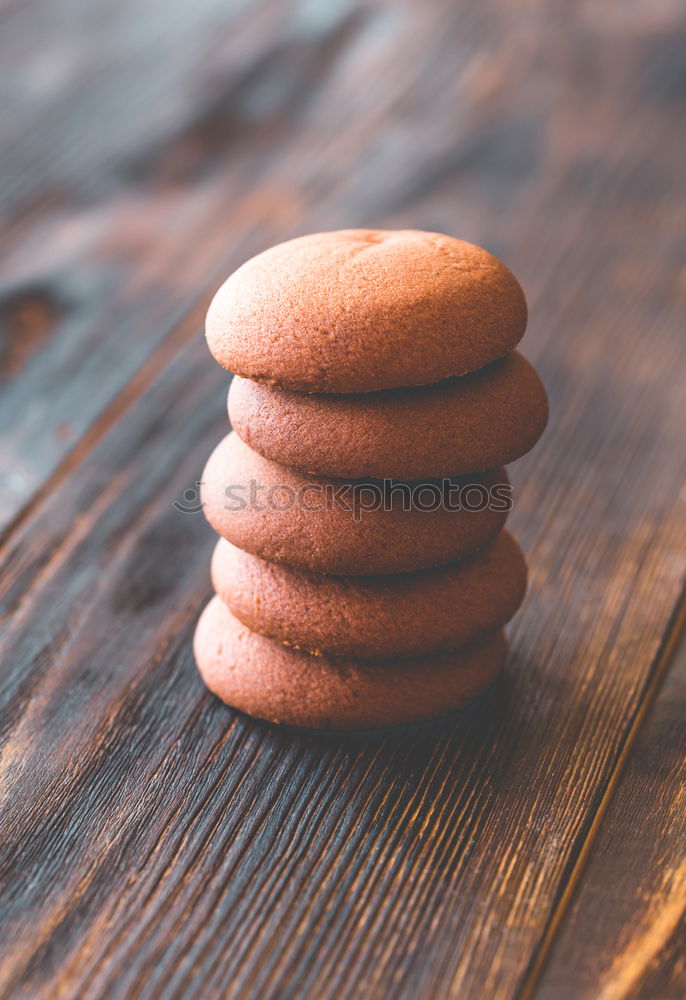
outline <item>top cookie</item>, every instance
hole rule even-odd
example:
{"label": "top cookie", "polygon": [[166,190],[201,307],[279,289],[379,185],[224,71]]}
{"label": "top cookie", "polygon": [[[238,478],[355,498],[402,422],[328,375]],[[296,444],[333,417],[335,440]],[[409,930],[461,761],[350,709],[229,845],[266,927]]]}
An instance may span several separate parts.
{"label": "top cookie", "polygon": [[525,299],[516,279],[503,264],[482,248],[441,234],[411,230],[392,231],[355,229],[309,235],[277,245],[244,263],[218,290],[208,311],[206,331],[209,348],[218,362],[240,376],[304,392],[361,392],[432,383],[481,368],[513,349],[525,330],[527,314]]}

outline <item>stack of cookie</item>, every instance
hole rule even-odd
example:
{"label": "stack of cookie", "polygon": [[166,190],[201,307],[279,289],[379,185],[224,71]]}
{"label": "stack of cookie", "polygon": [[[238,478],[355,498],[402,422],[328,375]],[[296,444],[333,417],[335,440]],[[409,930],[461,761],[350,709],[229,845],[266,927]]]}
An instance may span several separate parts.
{"label": "stack of cookie", "polygon": [[195,637],[196,662],[208,687],[228,704],[270,721],[317,728],[357,728],[419,721],[455,709],[486,688],[503,664],[506,650],[503,627],[520,605],[526,589],[526,565],[516,542],[503,528],[511,504],[505,465],[530,450],[548,420],[546,394],[536,372],[515,349],[526,326],[526,305],[519,283],[499,261],[478,247],[439,234],[415,231],[348,230],[302,237],[274,247],[242,265],[217,292],[207,318],[207,340],[215,359],[236,374],[228,394],[232,431],[215,449],[203,474],[202,496],[206,517],[221,537],[211,562],[215,596],[202,614]]}

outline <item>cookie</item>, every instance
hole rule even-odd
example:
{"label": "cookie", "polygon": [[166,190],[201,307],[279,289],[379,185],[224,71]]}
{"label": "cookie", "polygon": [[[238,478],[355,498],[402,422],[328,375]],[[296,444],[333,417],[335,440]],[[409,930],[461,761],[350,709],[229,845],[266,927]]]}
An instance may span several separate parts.
{"label": "cookie", "polygon": [[502,629],[457,652],[430,657],[369,663],[359,660],[336,660],[291,649],[250,631],[235,618],[221,600],[215,596],[203,611],[195,633],[194,650],[197,667],[207,687],[224,702],[252,716],[272,722],[317,729],[357,729],[413,723],[440,716],[464,705],[490,685],[505,662],[506,644]]}
{"label": "cookie", "polygon": [[300,393],[259,384],[236,376],[229,390],[229,413],[232,427],[251,448],[279,463],[323,476],[392,478],[411,480],[462,475],[505,465],[531,450],[547,423],[548,406],[545,390],[532,365],[515,351],[484,369],[430,386],[341,395]]}
{"label": "cookie", "polygon": [[506,624],[520,606],[526,590],[527,569],[521,551],[511,535],[503,531],[490,546],[475,555],[448,566],[411,573],[370,577],[342,577],[308,573],[262,560],[220,539],[212,559],[212,583],[217,594],[247,627],[275,641],[311,652],[337,657],[348,656],[372,660],[432,654],[454,650]]}
{"label": "cookie", "polygon": [[460,479],[428,484],[381,484],[375,481],[351,482],[308,476],[261,457],[232,432],[215,448],[202,475],[201,497],[204,513],[212,528],[235,545],[266,560],[320,573],[359,575],[405,572],[448,563],[487,544],[502,528],[511,506],[511,491],[504,468]]}
{"label": "cookie", "polygon": [[206,332],[209,349],[220,364],[239,375],[273,385],[308,392],[350,393],[426,384],[479,369],[507,353],[518,343],[526,327],[527,311],[522,289],[507,268],[484,249],[442,234],[410,230],[393,231],[355,229],[304,236],[276,246],[247,261],[218,289],[207,314]]}

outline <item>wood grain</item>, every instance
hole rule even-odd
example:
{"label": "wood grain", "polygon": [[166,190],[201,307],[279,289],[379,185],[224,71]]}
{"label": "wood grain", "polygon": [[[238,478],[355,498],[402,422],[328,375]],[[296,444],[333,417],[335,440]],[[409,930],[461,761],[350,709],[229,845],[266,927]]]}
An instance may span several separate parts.
{"label": "wood grain", "polygon": [[579,891],[559,935],[536,997],[540,1000],[590,998],[594,1000],[627,1000],[644,997],[677,1000],[686,994],[686,746],[683,721],[686,716],[686,642],[682,646],[629,761],[595,845]]}
{"label": "wood grain", "polygon": [[[686,21],[677,3],[616,5],[465,3],[198,5],[29,3],[7,7],[9,64],[32,81],[31,40],[64,16],[76,35],[56,30],[40,98],[18,85],[2,137],[12,150],[6,190],[8,278],[0,310],[9,328],[3,413],[10,427],[2,463],[24,476],[6,510],[12,523],[4,553],[0,693],[2,995],[14,998],[446,998],[503,1000],[529,993],[619,763],[664,669],[658,654],[681,591],[686,563],[683,429],[684,215],[679,129],[686,90],[680,61]],[[482,243],[505,259],[526,287],[532,318],[523,349],[539,366],[552,398],[552,425],[538,449],[512,470],[518,498],[513,524],[533,567],[530,596],[512,631],[513,656],[503,682],[471,711],[429,727],[345,738],[273,729],[227,711],[204,691],[193,668],[189,636],[206,595],[212,536],[199,515],[181,514],[171,504],[197,480],[208,452],[224,432],[226,376],[210,360],[199,332],[209,293],[223,271],[261,247],[297,232],[359,223],[442,229]],[[99,125],[114,108],[110,135]]]}
{"label": "wood grain", "polygon": [[210,287],[279,232],[279,220],[297,225],[297,197],[288,180],[270,180],[285,151],[298,143],[299,119],[309,108],[308,88],[323,99],[341,49],[362,22],[361,12],[343,6],[298,17],[280,0],[257,14],[213,0],[159,5],[152,15],[141,0],[117,4],[59,0],[57,29],[48,58],[32,44],[36,31],[49,32],[56,6],[43,0],[18,7],[6,24],[4,69],[7,93],[16,97],[0,127],[0,142],[7,151],[0,190],[5,227],[0,315],[2,327],[0,422],[3,427],[0,528],[13,522],[95,422],[109,426],[109,409],[144,363],[154,372],[175,347],[173,333],[180,319],[201,302],[193,332],[200,328]]}

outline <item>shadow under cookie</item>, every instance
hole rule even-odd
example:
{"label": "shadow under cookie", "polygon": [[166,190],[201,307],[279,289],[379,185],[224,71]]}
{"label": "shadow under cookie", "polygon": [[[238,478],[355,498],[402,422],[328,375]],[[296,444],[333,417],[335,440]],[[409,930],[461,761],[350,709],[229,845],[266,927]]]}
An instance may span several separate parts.
{"label": "shadow under cookie", "polygon": [[489,687],[506,659],[506,642],[502,629],[457,652],[436,656],[368,663],[361,660],[327,658],[291,649],[254,633],[237,620],[218,597],[214,597],[203,611],[195,633],[194,652],[200,674],[208,688],[225,703],[252,716],[272,722],[315,729],[357,729],[421,722],[461,707]]}

